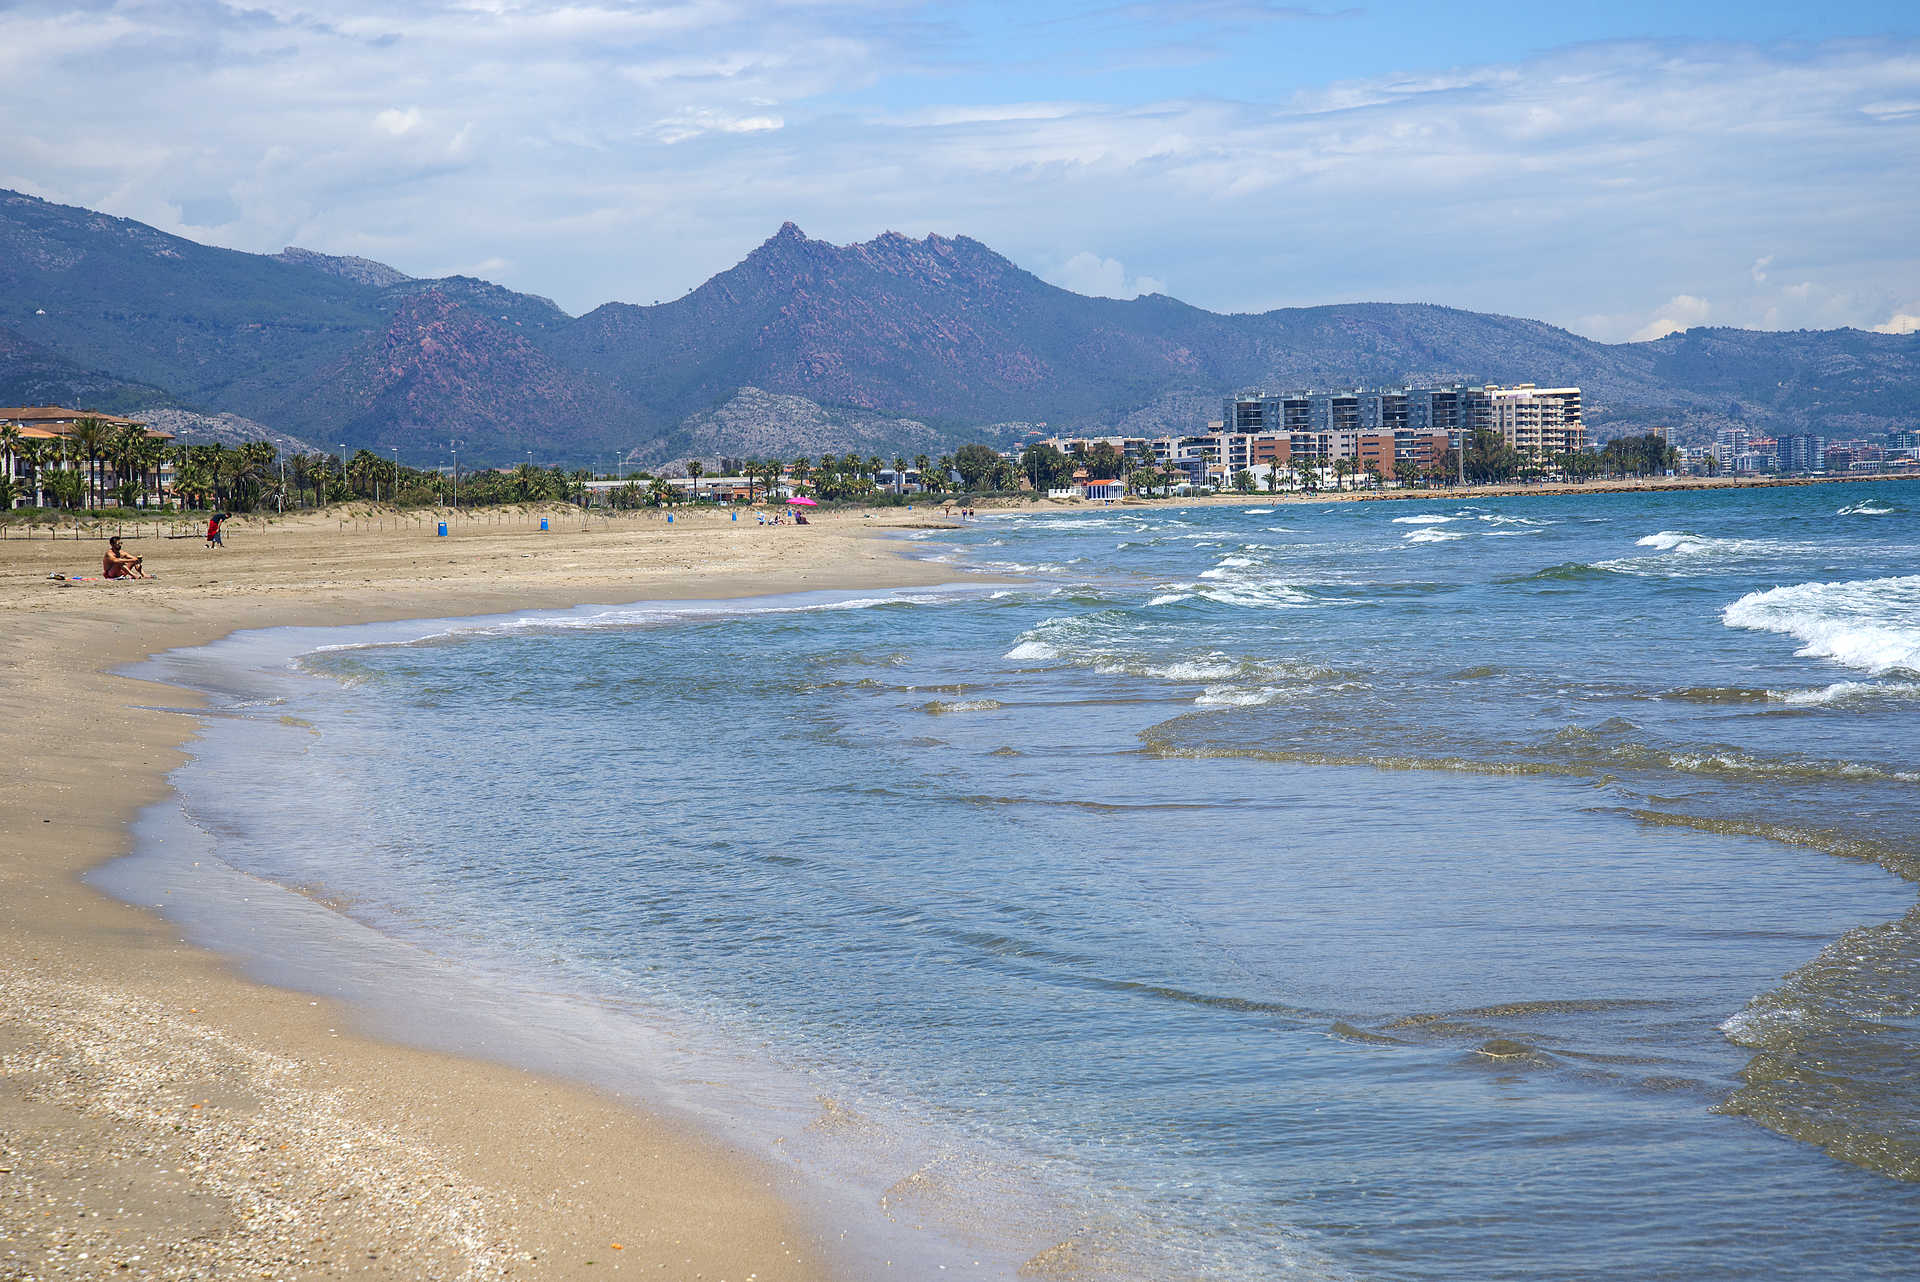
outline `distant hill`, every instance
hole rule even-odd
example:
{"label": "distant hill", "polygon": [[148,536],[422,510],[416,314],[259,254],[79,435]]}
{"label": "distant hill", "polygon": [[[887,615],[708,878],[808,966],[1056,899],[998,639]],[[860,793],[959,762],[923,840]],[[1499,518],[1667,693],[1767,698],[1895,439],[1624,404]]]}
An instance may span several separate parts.
{"label": "distant hill", "polygon": [[167,404],[169,397],[163,389],[118,378],[83,366],[9,329],[0,328],[0,406],[54,405],[79,406],[117,414],[139,406]]}
{"label": "distant hill", "polygon": [[294,246],[289,246],[273,257],[277,261],[313,269],[377,288],[382,288],[413,279],[389,266],[362,257],[328,255]]}
{"label": "distant hill", "polygon": [[1696,434],[1734,420],[1759,430],[1881,431],[1920,419],[1920,335],[1695,330],[1651,343],[1604,345],[1536,321],[1416,304],[1352,304],[1221,316],[1157,295],[1126,301],[1083,297],[1047,284],[974,239],[888,235],[844,248],[809,239],[790,223],[744,259],[679,300],[648,307],[612,302],[576,319],[547,300],[465,277],[418,281],[382,264],[292,248],[272,257],[206,247],[130,221],[0,191],[0,388],[65,388],[102,408],[138,408],[140,402],[240,416],[327,446],[396,448],[416,463],[444,459],[450,439],[474,462],[660,460],[689,453],[926,452],[1037,420],[1059,430],[1195,431],[1232,390],[1456,379],[1580,384],[1599,430],[1669,423]]}

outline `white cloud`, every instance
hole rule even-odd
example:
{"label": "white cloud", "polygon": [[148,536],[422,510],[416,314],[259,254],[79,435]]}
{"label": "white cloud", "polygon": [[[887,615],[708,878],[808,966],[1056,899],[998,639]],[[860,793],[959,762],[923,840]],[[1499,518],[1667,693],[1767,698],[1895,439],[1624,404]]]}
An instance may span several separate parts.
{"label": "white cloud", "polygon": [[1046,277],[1053,283],[1071,291],[1088,296],[1129,299],[1145,294],[1165,292],[1165,283],[1152,276],[1129,277],[1122,262],[1083,250],[1072,256]]}
{"label": "white cloud", "polygon": [[403,111],[396,108],[389,108],[378,113],[374,118],[374,127],[382,132],[394,137],[402,137],[415,131],[422,122],[422,114],[418,108],[409,108]]}
{"label": "white cloud", "polygon": [[1877,120],[1889,121],[1909,119],[1920,115],[1920,100],[1905,100],[1877,102],[1862,105],[1859,111]]}
{"label": "white cloud", "polygon": [[1872,327],[1874,332],[1898,335],[1912,334],[1920,331],[1920,303],[1910,304],[1910,310],[1897,311],[1886,322]]}
{"label": "white cloud", "polygon": [[[1920,42],[1878,39],[1779,50],[1739,44],[1589,44],[1547,51],[1531,61],[1404,71],[1331,83],[1221,90],[1222,80],[1138,76],[1169,96],[1142,102],[1098,79],[1004,81],[957,66],[949,10],[902,0],[827,0],[760,6],[732,0],[432,0],[329,0],[313,7],[122,3],[77,18],[67,0],[0,5],[0,183],[205,237],[214,216],[222,243],[268,252],[290,243],[381,258],[414,275],[498,258],[506,285],[552,296],[576,312],[606,300],[669,298],[737,260],[786,219],[842,244],[886,229],[969,234],[1068,287],[1126,298],[1177,283],[1187,302],[1228,310],[1359,299],[1428,301],[1549,319],[1612,340],[1705,320],[1718,324],[1869,325],[1910,314],[1920,271],[1909,193],[1886,176],[1912,170],[1920,121]],[[1204,0],[1192,12],[1225,22],[1235,0]],[[1034,38],[1036,56],[1073,37],[1072,27]]]}
{"label": "white cloud", "polygon": [[1628,341],[1637,342],[1651,341],[1704,323],[1712,309],[1710,303],[1705,299],[1683,294],[1676,296],[1663,305],[1656,317],[1633,334]]}
{"label": "white cloud", "polygon": [[685,142],[709,134],[751,134],[775,131],[784,127],[783,118],[772,114],[739,115],[712,109],[688,108],[656,123],[652,132],[660,141],[670,144]]}

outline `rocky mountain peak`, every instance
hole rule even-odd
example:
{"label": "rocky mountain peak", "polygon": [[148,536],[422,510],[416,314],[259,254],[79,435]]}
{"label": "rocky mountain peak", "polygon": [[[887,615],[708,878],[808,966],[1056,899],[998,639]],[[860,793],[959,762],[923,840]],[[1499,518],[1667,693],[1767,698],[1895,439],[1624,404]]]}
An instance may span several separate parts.
{"label": "rocky mountain peak", "polygon": [[413,279],[389,266],[363,257],[330,255],[290,245],[272,257],[278,261],[314,270],[377,288],[383,288]]}

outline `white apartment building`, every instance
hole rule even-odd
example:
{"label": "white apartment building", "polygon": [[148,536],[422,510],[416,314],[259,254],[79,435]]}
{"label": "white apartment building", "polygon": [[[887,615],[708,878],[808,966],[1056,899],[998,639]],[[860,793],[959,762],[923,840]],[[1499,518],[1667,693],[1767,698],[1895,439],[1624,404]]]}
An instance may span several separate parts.
{"label": "white apartment building", "polygon": [[1506,444],[1525,456],[1537,458],[1581,450],[1586,442],[1581,413],[1581,393],[1579,388],[1540,388],[1530,383],[1503,387],[1490,384],[1485,390],[1489,403],[1490,429],[1500,434]]}

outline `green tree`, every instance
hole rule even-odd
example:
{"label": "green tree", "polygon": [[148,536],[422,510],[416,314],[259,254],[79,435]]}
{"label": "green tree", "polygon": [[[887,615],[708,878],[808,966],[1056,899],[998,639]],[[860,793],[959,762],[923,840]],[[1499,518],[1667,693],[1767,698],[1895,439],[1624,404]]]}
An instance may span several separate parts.
{"label": "green tree", "polygon": [[1120,451],[1111,443],[1102,441],[1095,443],[1087,449],[1082,457],[1082,465],[1087,468],[1090,480],[1121,479],[1126,473],[1126,462]]}
{"label": "green tree", "polygon": [[19,450],[24,437],[18,426],[9,423],[0,425],[0,459],[4,459],[4,465],[0,469],[0,476],[4,476],[9,485],[6,503],[0,510],[10,509],[17,495],[17,489],[12,485],[19,470]]}
{"label": "green tree", "polygon": [[53,442],[39,439],[27,438],[22,440],[14,447],[15,455],[26,468],[28,475],[27,485],[22,492],[31,493],[34,506],[43,506],[44,496],[41,483],[43,470],[51,453],[49,447]]}
{"label": "green tree", "polygon": [[958,448],[953,457],[954,469],[960,473],[963,486],[970,491],[981,489],[991,481],[996,468],[1001,461],[997,452],[987,445],[975,443],[969,443]]}
{"label": "green tree", "polygon": [[77,447],[68,439],[62,437],[46,442],[48,462],[41,487],[45,495],[53,499],[53,507],[70,509],[81,507],[86,500],[87,486],[84,473],[71,465],[78,460]]}
{"label": "green tree", "polygon": [[1071,482],[1074,466],[1073,461],[1056,447],[1050,444],[1034,443],[1024,449],[1021,456],[1021,470],[1037,492],[1065,488]]}
{"label": "green tree", "polygon": [[67,436],[85,470],[86,507],[96,507],[99,487],[98,465],[110,446],[112,438],[112,429],[103,419],[93,416],[85,416],[75,421]]}
{"label": "green tree", "polygon": [[1483,429],[1476,431],[1465,460],[1466,479],[1477,484],[1498,483],[1510,480],[1519,473],[1523,460],[1518,451],[1508,444],[1500,433]]}

